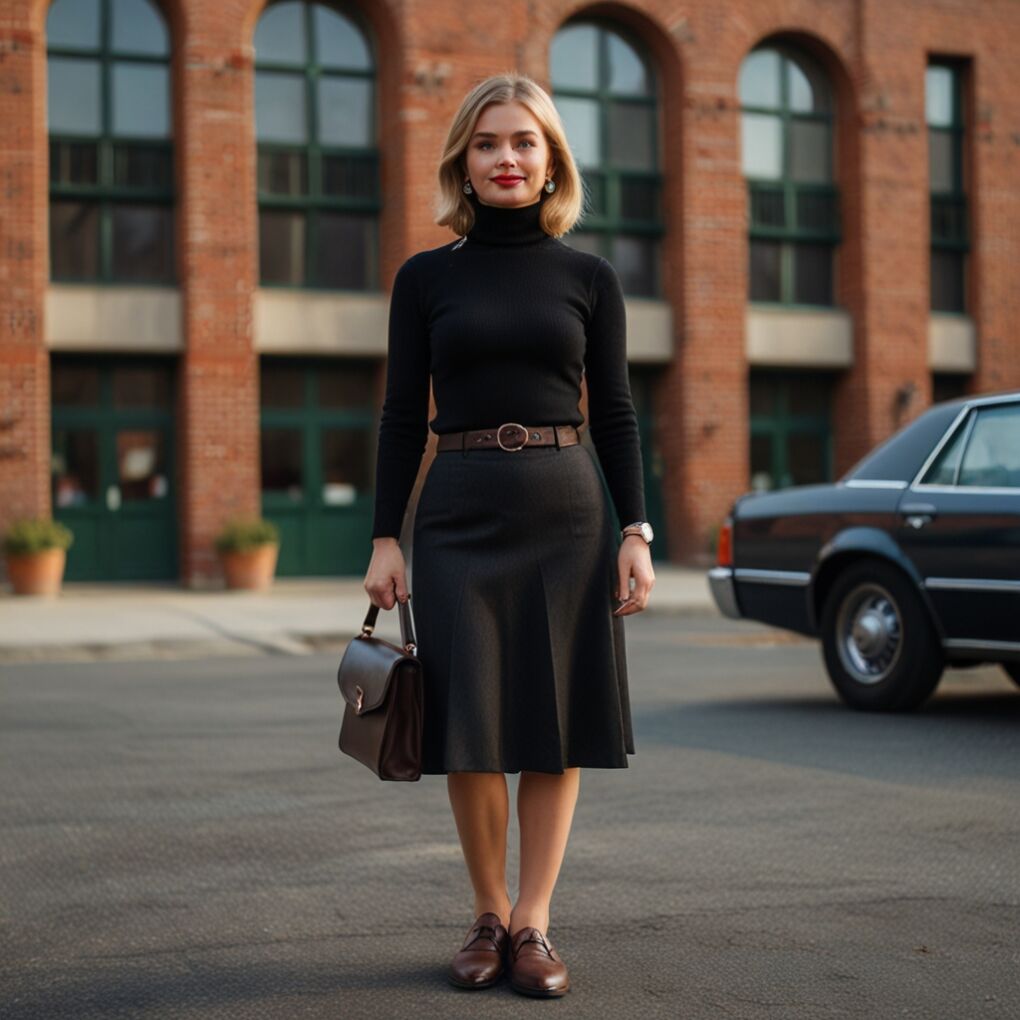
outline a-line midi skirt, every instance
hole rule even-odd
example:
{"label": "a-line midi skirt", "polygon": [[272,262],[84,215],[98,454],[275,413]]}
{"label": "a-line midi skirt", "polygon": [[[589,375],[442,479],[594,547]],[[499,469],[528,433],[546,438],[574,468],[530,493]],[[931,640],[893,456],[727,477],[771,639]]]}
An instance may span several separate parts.
{"label": "a-line midi skirt", "polygon": [[495,449],[437,452],[428,468],[415,511],[409,580],[418,649],[424,676],[423,772],[480,771],[515,773],[524,770],[559,773],[568,767],[624,768],[634,752],[624,637],[624,617],[614,616],[619,541],[599,466],[587,444],[541,446],[511,452]]}

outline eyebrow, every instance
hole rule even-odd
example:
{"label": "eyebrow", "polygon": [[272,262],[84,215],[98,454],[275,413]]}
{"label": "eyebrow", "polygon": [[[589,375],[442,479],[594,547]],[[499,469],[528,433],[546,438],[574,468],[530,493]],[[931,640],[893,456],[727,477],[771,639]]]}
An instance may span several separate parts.
{"label": "eyebrow", "polygon": [[[513,132],[511,136],[528,135],[535,135],[537,138],[537,132],[531,129],[524,129]],[[496,133],[492,132],[476,132],[472,137],[472,139],[479,137],[489,137],[493,138],[498,137]]]}

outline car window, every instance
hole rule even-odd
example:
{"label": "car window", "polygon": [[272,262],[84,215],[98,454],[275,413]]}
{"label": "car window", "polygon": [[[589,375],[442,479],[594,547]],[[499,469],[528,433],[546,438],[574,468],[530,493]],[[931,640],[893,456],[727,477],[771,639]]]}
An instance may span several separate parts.
{"label": "car window", "polygon": [[921,484],[938,485],[952,485],[956,483],[957,471],[960,461],[960,457],[968,431],[967,425],[970,420],[970,415],[960,422],[953,436],[940,452],[921,480]]}
{"label": "car window", "polygon": [[965,451],[959,473],[958,484],[964,486],[1011,487],[1020,489],[1020,403],[980,409]]}

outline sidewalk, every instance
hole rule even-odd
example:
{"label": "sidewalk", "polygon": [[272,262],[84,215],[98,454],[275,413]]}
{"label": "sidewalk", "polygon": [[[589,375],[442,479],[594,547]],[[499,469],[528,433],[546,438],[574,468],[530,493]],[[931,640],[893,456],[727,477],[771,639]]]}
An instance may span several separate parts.
{"label": "sidewalk", "polygon": [[[360,576],[340,579],[277,579],[270,593],[186,590],[177,584],[65,583],[61,595],[56,598],[13,596],[5,585],[0,591],[0,662],[96,659],[140,659],[249,654],[301,654],[341,648],[359,630],[370,604]],[[708,588],[706,571],[655,563],[656,581],[647,613],[718,613]],[[400,639],[397,612],[380,610],[376,633],[391,639]]]}

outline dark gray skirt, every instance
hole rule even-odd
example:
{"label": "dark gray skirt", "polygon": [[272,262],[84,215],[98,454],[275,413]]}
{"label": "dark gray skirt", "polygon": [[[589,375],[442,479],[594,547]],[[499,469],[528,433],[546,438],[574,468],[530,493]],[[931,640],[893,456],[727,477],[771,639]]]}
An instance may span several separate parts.
{"label": "dark gray skirt", "polygon": [[584,443],[560,448],[549,446],[507,452],[497,449],[438,452],[429,466],[415,512],[409,578],[418,649],[425,677],[423,772],[479,771],[515,773],[524,770],[558,773],[569,767],[625,768],[634,752],[624,638],[624,617],[614,617],[618,539],[603,478],[593,452]]}

